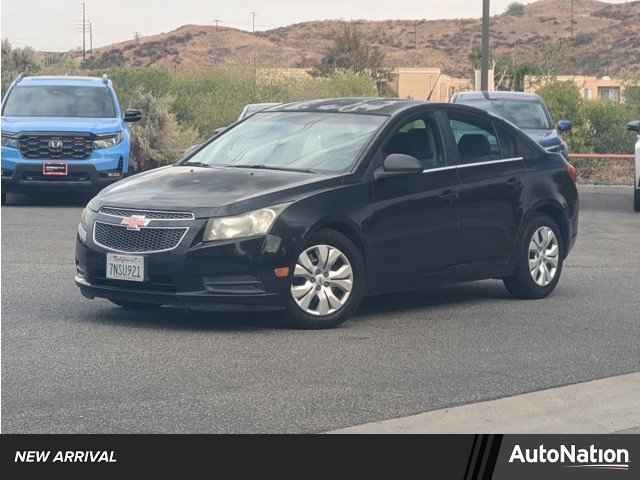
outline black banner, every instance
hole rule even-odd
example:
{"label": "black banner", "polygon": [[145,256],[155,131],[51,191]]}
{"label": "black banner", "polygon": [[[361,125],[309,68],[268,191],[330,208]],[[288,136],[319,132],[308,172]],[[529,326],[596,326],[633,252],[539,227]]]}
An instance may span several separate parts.
{"label": "black banner", "polygon": [[640,435],[541,436],[537,435],[504,436],[500,435],[313,435],[235,436],[196,435],[4,435],[0,438],[2,471],[12,470],[24,476],[33,473],[64,471],[65,475],[100,470],[110,474],[138,471],[142,468],[147,472],[188,471],[195,469],[213,474],[233,472],[234,476],[255,474],[256,469],[264,475],[292,473],[297,475],[342,474],[355,468],[359,476],[370,473],[377,476],[473,480],[489,479],[502,480],[509,479],[638,478],[633,466],[634,455],[640,452]]}

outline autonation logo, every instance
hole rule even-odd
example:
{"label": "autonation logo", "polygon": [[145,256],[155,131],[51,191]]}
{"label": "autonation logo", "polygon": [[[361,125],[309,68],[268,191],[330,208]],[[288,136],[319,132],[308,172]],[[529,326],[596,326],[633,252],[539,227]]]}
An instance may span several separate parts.
{"label": "autonation logo", "polygon": [[585,468],[619,470],[629,470],[630,466],[629,451],[626,449],[601,449],[592,444],[587,448],[579,448],[574,445],[560,445],[559,448],[547,448],[542,444],[536,448],[525,448],[523,451],[522,446],[515,444],[509,459],[509,463],[536,464],[540,463],[561,464],[564,466],[572,468]]}

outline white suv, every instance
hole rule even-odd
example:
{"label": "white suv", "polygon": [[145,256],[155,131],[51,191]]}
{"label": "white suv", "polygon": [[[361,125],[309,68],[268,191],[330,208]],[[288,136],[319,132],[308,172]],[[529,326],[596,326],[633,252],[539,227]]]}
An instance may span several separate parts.
{"label": "white suv", "polygon": [[638,139],[635,146],[635,165],[634,188],[634,210],[640,213],[640,120],[628,123],[627,127],[630,131],[634,132],[638,135]]}

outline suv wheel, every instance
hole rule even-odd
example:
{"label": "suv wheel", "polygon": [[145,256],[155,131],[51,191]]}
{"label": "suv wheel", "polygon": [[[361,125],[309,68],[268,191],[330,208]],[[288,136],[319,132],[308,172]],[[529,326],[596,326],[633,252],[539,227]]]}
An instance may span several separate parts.
{"label": "suv wheel", "polygon": [[1,194],[1,205],[6,205],[7,203],[7,193],[6,191],[2,191]]}
{"label": "suv wheel", "polygon": [[634,191],[634,209],[636,212],[640,212],[640,188],[635,188]]}
{"label": "suv wheel", "polygon": [[505,285],[508,291],[517,298],[530,299],[539,299],[548,296],[555,288],[559,280],[563,266],[564,248],[560,231],[556,223],[549,217],[545,215],[537,215],[528,223],[516,253],[516,268],[513,275],[503,279]]}
{"label": "suv wheel", "polygon": [[332,230],[321,230],[311,236],[298,256],[290,277],[290,292],[287,309],[294,327],[308,329],[322,329],[334,327],[344,322],[350,314],[356,310],[364,295],[365,285],[364,264],[362,254],[354,244],[345,236]]}

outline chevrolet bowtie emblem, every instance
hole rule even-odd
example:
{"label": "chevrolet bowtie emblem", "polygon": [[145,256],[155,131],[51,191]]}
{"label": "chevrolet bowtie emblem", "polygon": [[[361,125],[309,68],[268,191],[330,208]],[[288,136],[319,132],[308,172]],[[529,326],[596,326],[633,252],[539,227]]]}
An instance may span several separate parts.
{"label": "chevrolet bowtie emblem", "polygon": [[123,218],[120,224],[126,226],[128,230],[136,231],[140,231],[143,227],[147,226],[150,221],[143,215],[133,215],[129,217]]}

